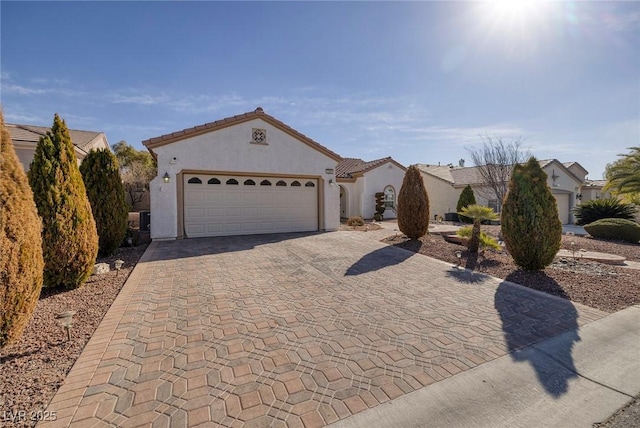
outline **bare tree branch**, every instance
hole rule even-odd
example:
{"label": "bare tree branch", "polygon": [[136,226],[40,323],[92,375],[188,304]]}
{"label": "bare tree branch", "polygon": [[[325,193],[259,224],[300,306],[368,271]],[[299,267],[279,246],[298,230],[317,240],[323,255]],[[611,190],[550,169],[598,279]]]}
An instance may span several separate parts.
{"label": "bare tree branch", "polygon": [[483,183],[486,187],[478,189],[478,192],[488,199],[497,199],[499,208],[507,192],[508,185],[514,165],[525,162],[531,155],[529,151],[522,149],[522,141],[521,137],[508,142],[503,141],[502,137],[480,136],[483,144],[481,148],[466,148],[482,179]]}

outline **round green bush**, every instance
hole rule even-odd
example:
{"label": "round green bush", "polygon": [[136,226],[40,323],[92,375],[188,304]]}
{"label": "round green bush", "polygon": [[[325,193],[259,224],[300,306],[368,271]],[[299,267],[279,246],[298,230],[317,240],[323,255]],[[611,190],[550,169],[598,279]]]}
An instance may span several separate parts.
{"label": "round green bush", "polygon": [[623,240],[632,243],[638,243],[640,240],[640,225],[630,220],[615,218],[610,218],[608,219],[601,219],[584,226],[584,228],[593,238],[616,240]]}

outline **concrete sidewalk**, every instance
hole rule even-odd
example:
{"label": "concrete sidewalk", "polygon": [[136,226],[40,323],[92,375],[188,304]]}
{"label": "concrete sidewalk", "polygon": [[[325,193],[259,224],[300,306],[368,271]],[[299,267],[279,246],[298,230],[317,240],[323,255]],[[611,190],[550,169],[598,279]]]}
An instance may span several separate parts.
{"label": "concrete sidewalk", "polygon": [[[563,351],[575,341],[576,331],[570,331],[487,363],[333,424],[333,428],[382,426],[394,427],[589,427],[606,419],[640,392],[640,306],[634,306],[583,326],[580,330],[580,341],[576,342],[569,357]],[[558,378],[569,379],[567,392],[553,388]]]}

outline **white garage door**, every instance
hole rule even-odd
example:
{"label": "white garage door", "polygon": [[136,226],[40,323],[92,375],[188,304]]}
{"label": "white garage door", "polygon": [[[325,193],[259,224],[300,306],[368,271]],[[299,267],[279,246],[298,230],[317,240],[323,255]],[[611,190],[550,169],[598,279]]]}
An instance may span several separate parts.
{"label": "white garage door", "polygon": [[309,179],[191,174],[184,174],[184,221],[186,237],[198,237],[312,231],[318,230],[318,184],[316,179]]}
{"label": "white garage door", "polygon": [[558,209],[559,217],[563,225],[569,223],[569,219],[570,195],[568,194],[561,194],[553,194],[556,199]]}

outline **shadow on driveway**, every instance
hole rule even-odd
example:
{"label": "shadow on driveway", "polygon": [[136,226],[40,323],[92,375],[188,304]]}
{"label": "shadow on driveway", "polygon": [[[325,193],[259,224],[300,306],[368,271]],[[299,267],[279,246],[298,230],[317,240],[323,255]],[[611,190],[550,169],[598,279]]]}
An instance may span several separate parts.
{"label": "shadow on driveway", "polygon": [[[577,320],[578,316],[576,309],[569,300],[550,299],[518,288],[509,283],[503,282],[498,286],[494,299],[494,305],[501,319],[503,334],[513,361],[527,361],[535,371],[539,382],[549,394],[557,398],[568,392],[568,383],[571,378],[577,377],[576,370],[572,356],[573,343],[580,340]],[[554,348],[552,354],[547,355],[537,350],[524,349],[526,346],[563,333],[568,333],[568,340],[558,341],[558,346]],[[553,295],[567,297],[559,284],[542,272],[529,272],[528,275],[538,276],[553,288]],[[559,370],[557,364],[550,364],[549,357],[555,360],[564,362],[565,369]],[[507,282],[518,277],[519,273],[515,272],[506,277]]]}
{"label": "shadow on driveway", "polygon": [[369,253],[365,255],[347,269],[344,276],[352,276],[379,270],[389,266],[400,264],[415,254],[415,252],[406,250],[398,250],[397,248],[389,246],[384,247]]}
{"label": "shadow on driveway", "polygon": [[490,278],[488,275],[466,269],[459,268],[454,265],[452,268],[446,271],[446,276],[454,279],[461,283],[472,284],[476,284],[481,283]]}

